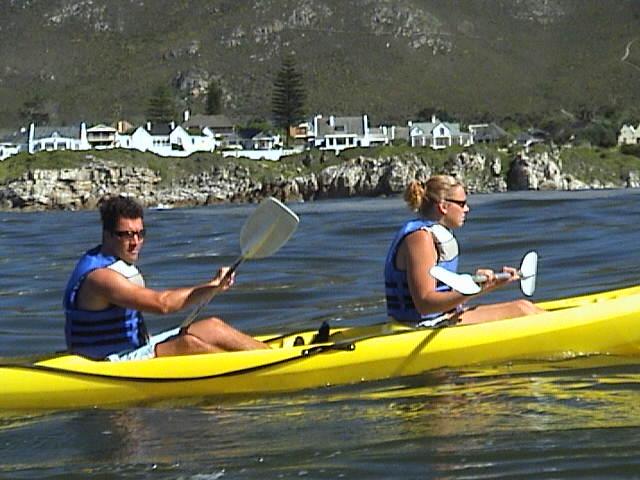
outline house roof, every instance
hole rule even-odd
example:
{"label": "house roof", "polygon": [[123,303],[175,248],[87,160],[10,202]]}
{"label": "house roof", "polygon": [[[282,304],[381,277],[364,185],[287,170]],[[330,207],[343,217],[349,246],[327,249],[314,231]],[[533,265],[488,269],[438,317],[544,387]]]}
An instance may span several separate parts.
{"label": "house roof", "polygon": [[408,140],[409,138],[409,133],[410,129],[407,127],[396,127],[395,130],[395,136],[397,139],[401,139]]}
{"label": "house roof", "polygon": [[[315,134],[320,137],[328,135],[338,134],[347,134],[364,135],[364,128],[363,117],[324,117],[318,120],[318,132]],[[331,124],[333,120],[333,125]]]}
{"label": "house roof", "polygon": [[504,138],[508,136],[508,133],[503,129],[494,123],[489,123],[491,124],[477,126],[473,129],[474,131],[474,138],[479,141],[488,140],[496,140]]}
{"label": "house roof", "polygon": [[47,126],[40,127],[34,127],[34,139],[39,139],[55,137],[65,138],[80,139],[80,126],[67,126],[63,127]]}
{"label": "house roof", "polygon": [[162,136],[166,136],[170,134],[174,130],[175,126],[169,123],[151,123],[150,128],[146,128],[149,126],[145,124],[145,129],[152,135]]}
{"label": "house roof", "polygon": [[274,139],[274,134],[268,131],[261,131],[252,138],[255,140],[269,140]]}
{"label": "house roof", "polygon": [[111,132],[116,132],[117,130],[116,128],[102,124],[98,124],[88,128],[87,127],[87,132],[102,132],[106,131]]}
{"label": "house roof", "polygon": [[545,141],[545,137],[544,132],[530,130],[530,131],[523,132],[519,133],[516,137],[516,142],[520,144],[533,143],[541,143]]}
{"label": "house roof", "polygon": [[28,143],[28,130],[22,131],[4,130],[0,130],[0,143],[10,144],[17,145],[24,144]]}
{"label": "house roof", "polygon": [[461,135],[459,123],[441,122],[418,122],[413,124],[411,128],[412,132],[414,128],[418,128],[423,131],[426,135],[430,135],[436,127],[442,124],[449,129],[452,136],[459,136]]}

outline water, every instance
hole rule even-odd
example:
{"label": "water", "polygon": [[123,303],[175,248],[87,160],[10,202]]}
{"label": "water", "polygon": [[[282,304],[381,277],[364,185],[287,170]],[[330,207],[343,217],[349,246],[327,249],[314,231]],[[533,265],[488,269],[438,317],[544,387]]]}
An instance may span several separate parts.
{"label": "water", "polygon": [[[342,478],[631,478],[640,476],[637,448],[640,443],[640,358],[591,357],[568,361],[439,371],[405,379],[258,397],[196,399],[130,408],[85,410],[8,418],[0,416],[0,478],[104,479],[115,478],[187,479]],[[247,262],[241,268],[235,289],[215,299],[207,310],[252,333],[317,327],[325,319],[333,325],[378,323],[384,315],[381,273],[384,255],[394,231],[409,214],[400,199],[361,199],[291,205],[301,218],[300,228],[286,246],[272,258]],[[534,298],[540,300],[638,284],[637,222],[640,217],[640,190],[621,191],[522,193],[470,196],[472,210],[467,225],[458,232],[463,254],[461,269],[517,263],[527,250],[536,249],[540,255],[538,287]],[[0,357],[56,351],[64,348],[61,293],[70,269],[82,250],[96,244],[100,233],[97,212],[53,212],[45,213],[0,213]],[[147,212],[146,222],[149,233],[140,263],[149,285],[158,288],[190,284],[210,277],[219,265],[232,262],[239,253],[239,229],[254,207],[248,205]],[[147,317],[152,332],[176,325],[184,316]],[[519,297],[516,287],[491,294],[495,301]]]}

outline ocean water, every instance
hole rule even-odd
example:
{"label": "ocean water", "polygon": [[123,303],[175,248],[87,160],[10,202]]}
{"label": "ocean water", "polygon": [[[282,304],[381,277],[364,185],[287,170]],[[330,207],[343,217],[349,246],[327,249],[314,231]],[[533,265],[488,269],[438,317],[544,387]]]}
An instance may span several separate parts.
{"label": "ocean water", "polygon": [[[590,357],[564,361],[449,369],[401,379],[265,396],[187,400],[149,405],[0,417],[0,479],[78,479],[143,478],[158,479],[353,478],[640,478],[640,358]],[[283,249],[271,258],[245,262],[239,271],[235,288],[213,300],[207,311],[250,333],[317,328],[324,319],[336,326],[374,323],[384,319],[382,268],[387,247],[397,227],[411,215],[399,198],[319,201],[289,205],[302,219],[298,230]],[[638,223],[640,216],[640,190],[577,192],[528,192],[470,196],[471,210],[466,225],[457,233],[462,249],[461,270],[518,264],[525,251],[535,249],[540,254],[536,301],[639,284]],[[100,241],[98,212],[10,213],[0,213],[0,358],[64,350],[61,294],[72,266],[82,252]],[[146,212],[147,238],[140,265],[150,286],[160,288],[192,284],[212,276],[220,265],[231,263],[239,253],[239,232],[252,204]],[[179,324],[184,314],[146,317],[151,331],[158,331]],[[515,287],[494,292],[487,300],[501,301],[521,296]]]}

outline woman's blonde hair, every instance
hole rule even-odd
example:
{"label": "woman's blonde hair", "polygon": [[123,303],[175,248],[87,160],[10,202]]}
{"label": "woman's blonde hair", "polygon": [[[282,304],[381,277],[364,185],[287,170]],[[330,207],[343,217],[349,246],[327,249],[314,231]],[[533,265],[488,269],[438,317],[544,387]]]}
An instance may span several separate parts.
{"label": "woman's blonde hair", "polygon": [[405,191],[404,198],[411,210],[424,213],[433,205],[446,199],[454,188],[459,186],[464,187],[462,183],[449,175],[433,175],[425,183],[415,180],[410,182]]}

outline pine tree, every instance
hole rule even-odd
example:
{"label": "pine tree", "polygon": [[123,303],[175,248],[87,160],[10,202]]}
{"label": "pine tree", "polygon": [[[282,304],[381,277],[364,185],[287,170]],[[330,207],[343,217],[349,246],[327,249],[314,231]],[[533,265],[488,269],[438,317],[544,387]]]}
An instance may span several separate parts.
{"label": "pine tree", "polygon": [[222,96],[222,92],[220,88],[214,79],[210,80],[206,100],[206,104],[205,108],[208,115],[213,115],[221,113]]}
{"label": "pine tree", "polygon": [[171,91],[167,86],[161,85],[154,89],[148,101],[147,115],[147,119],[152,122],[163,123],[167,123],[175,119],[177,114],[176,103]]}
{"label": "pine tree", "polygon": [[297,71],[294,56],[288,55],[283,59],[281,67],[274,81],[272,99],[272,112],[274,123],[277,126],[285,129],[285,145],[288,145],[290,127],[304,119],[304,104],[306,96],[303,84],[302,74]]}

